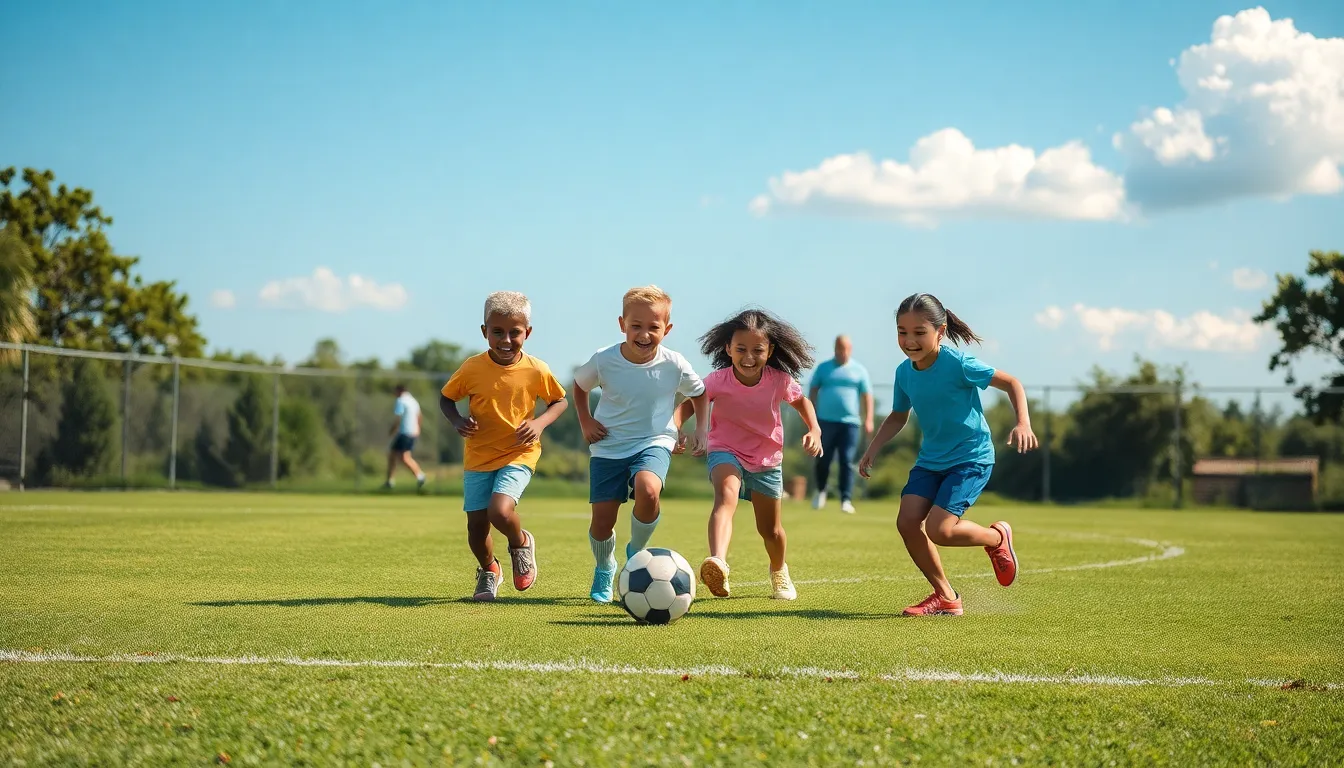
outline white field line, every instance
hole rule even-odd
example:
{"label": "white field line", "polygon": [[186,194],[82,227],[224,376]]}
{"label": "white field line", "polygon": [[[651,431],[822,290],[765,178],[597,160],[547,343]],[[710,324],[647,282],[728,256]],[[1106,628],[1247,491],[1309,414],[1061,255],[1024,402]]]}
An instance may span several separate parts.
{"label": "white field line", "polygon": [[[1065,566],[1019,570],[1019,575],[1037,575],[1053,573],[1104,569],[1128,566],[1170,559],[1184,555],[1186,550],[1182,547],[1139,538],[1125,538],[1116,540],[1160,550],[1147,555],[1131,558]],[[854,577],[831,577],[795,580],[798,585],[821,584],[853,584],[873,582],[918,581],[925,580],[921,573],[894,575],[874,575]],[[995,575],[990,571],[962,574],[949,574],[950,579],[988,578]],[[752,587],[770,585],[769,581],[735,582],[735,586]],[[1087,538],[1110,538],[1098,534]]]}
{"label": "white field line", "polygon": [[[409,668],[537,673],[596,674],[636,676],[707,677],[738,677],[771,672],[754,673],[723,665],[694,666],[685,668],[651,667],[580,660],[544,662],[497,661],[426,662],[406,660],[350,660],[290,657],[197,657],[172,654],[118,654],[103,656],[89,656],[58,652],[37,652],[17,650],[0,650],[0,663],[109,663],[319,667],[342,668]],[[898,682],[944,682],[1142,687],[1233,686],[1279,687],[1289,682],[1259,679],[1240,681],[1199,678],[1140,678],[1111,675],[1044,675],[995,672],[969,672],[908,669],[878,674],[865,674],[850,670],[829,670],[811,667],[801,668],[783,667],[773,674],[795,678],[893,681]],[[1344,684],[1328,683],[1320,686],[1331,690],[1344,689]]]}

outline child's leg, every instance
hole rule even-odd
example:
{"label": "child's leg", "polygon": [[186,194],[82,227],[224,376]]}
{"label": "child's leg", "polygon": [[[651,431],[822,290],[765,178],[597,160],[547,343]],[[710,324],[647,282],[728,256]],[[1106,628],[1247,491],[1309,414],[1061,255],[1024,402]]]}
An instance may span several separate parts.
{"label": "child's leg", "polygon": [[495,559],[493,552],[489,514],[487,510],[483,509],[466,513],[467,519],[468,542],[472,552],[482,569],[488,568],[494,563]]}
{"label": "child's leg", "polygon": [[990,547],[998,546],[1003,538],[999,531],[981,526],[952,513],[940,506],[934,505],[929,513],[926,525],[928,538],[934,545],[952,547],[969,547],[973,546]]}
{"label": "child's leg", "polygon": [[785,566],[786,544],[786,537],[782,522],[782,502],[780,498],[772,498],[758,492],[752,492],[752,498],[757,530],[764,542],[769,558],[771,572],[779,571]]}
{"label": "child's leg", "polygon": [[422,469],[412,456],[410,451],[406,451],[401,454],[401,460],[405,465],[414,475],[417,479],[423,476]]}
{"label": "child's leg", "polygon": [[714,489],[714,501],[708,525],[708,534],[710,555],[726,562],[727,555],[732,533],[732,519],[738,504],[742,481],[738,469],[729,462],[712,467],[711,478]]}
{"label": "child's leg", "polygon": [[528,543],[521,524],[521,520],[516,511],[516,501],[511,496],[497,492],[492,495],[487,511],[490,524],[504,535],[512,548],[523,548]]}
{"label": "child's leg", "polygon": [[634,501],[631,524],[631,537],[627,547],[627,558],[642,549],[646,548],[658,523],[660,512],[660,497],[670,463],[671,453],[666,448],[652,447],[633,456],[627,471]]}
{"label": "child's leg", "polygon": [[963,547],[975,546],[996,547],[1007,538],[997,530],[983,527],[961,517],[975,502],[986,486],[992,471],[992,465],[976,464],[963,464],[945,471],[942,482],[933,498],[934,504],[926,525],[928,536],[936,545]]}
{"label": "child's leg", "polygon": [[956,598],[956,594],[947,579],[936,547],[925,533],[923,525],[933,506],[932,500],[918,495],[907,494],[902,496],[898,516],[898,528],[909,554],[916,565],[932,586],[936,594],[945,599],[952,600]]}

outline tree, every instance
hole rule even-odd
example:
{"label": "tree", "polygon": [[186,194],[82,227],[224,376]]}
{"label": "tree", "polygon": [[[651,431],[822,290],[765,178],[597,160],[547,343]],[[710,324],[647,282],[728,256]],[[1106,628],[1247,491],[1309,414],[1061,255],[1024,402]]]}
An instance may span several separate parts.
{"label": "tree", "polygon": [[271,415],[271,401],[259,375],[247,375],[243,380],[243,390],[227,412],[228,436],[223,458],[231,473],[231,484],[237,486],[252,482],[259,482],[269,478]]}
{"label": "tree", "polygon": [[[1297,383],[1292,364],[1305,353],[1316,352],[1331,358],[1341,366],[1341,372],[1327,378],[1327,387],[1344,387],[1344,256],[1339,252],[1311,251],[1305,278],[1294,275],[1279,275],[1276,291],[1264,304],[1261,312],[1253,319],[1260,324],[1273,323],[1280,337],[1281,347],[1270,360],[1269,370],[1285,368],[1287,384]],[[1297,393],[1307,413],[1319,422],[1340,420],[1344,410],[1344,395],[1318,392],[1305,385]]]}
{"label": "tree", "polygon": [[56,346],[141,353],[199,356],[206,342],[197,329],[197,319],[187,312],[187,296],[178,294],[172,281],[147,283],[131,272],[140,259],[115,254],[104,230],[113,220],[94,205],[92,191],[60,185],[53,191],[54,173],[27,168],[21,176],[26,188],[16,194],[9,188],[17,171],[12,167],[0,170],[0,225],[11,227],[30,252],[34,263],[33,280],[37,288],[33,305],[35,340]]}
{"label": "tree", "polygon": [[63,399],[56,438],[44,457],[39,458],[39,465],[44,468],[49,480],[65,476],[95,476],[109,470],[117,449],[117,405],[107,387],[100,361],[80,359],[74,362],[71,376],[62,387]]}
{"label": "tree", "polygon": [[[31,296],[33,285],[34,262],[27,246],[16,233],[14,227],[6,224],[0,231],[0,341],[20,343],[30,340],[35,332],[35,326]],[[13,359],[17,354],[9,350],[0,350],[0,362]]]}

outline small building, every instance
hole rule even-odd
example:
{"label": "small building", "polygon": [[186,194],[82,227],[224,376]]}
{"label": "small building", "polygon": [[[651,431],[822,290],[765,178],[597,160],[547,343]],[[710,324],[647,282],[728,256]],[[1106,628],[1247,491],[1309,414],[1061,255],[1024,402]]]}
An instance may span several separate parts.
{"label": "small building", "polygon": [[1296,510],[1313,509],[1317,507],[1319,459],[1315,457],[1291,457],[1274,459],[1206,458],[1196,460],[1193,470],[1193,496],[1195,503],[1209,505],[1227,505],[1262,510]]}

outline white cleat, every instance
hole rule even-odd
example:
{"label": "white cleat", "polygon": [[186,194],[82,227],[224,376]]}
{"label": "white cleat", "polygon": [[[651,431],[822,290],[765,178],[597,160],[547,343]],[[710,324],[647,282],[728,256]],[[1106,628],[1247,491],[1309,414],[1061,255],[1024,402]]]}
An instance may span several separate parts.
{"label": "white cleat", "polygon": [[819,510],[825,508],[827,501],[827,494],[825,490],[818,492],[814,498],[813,505],[813,510]]}
{"label": "white cleat", "polygon": [[844,500],[841,505],[840,509],[842,513],[849,514],[855,514],[856,510],[854,506],[850,500]]}
{"label": "white cleat", "polygon": [[796,590],[790,577],[787,564],[786,564],[778,571],[774,571],[770,572],[770,578],[773,591],[772,598],[784,600],[795,600],[797,596]]}

